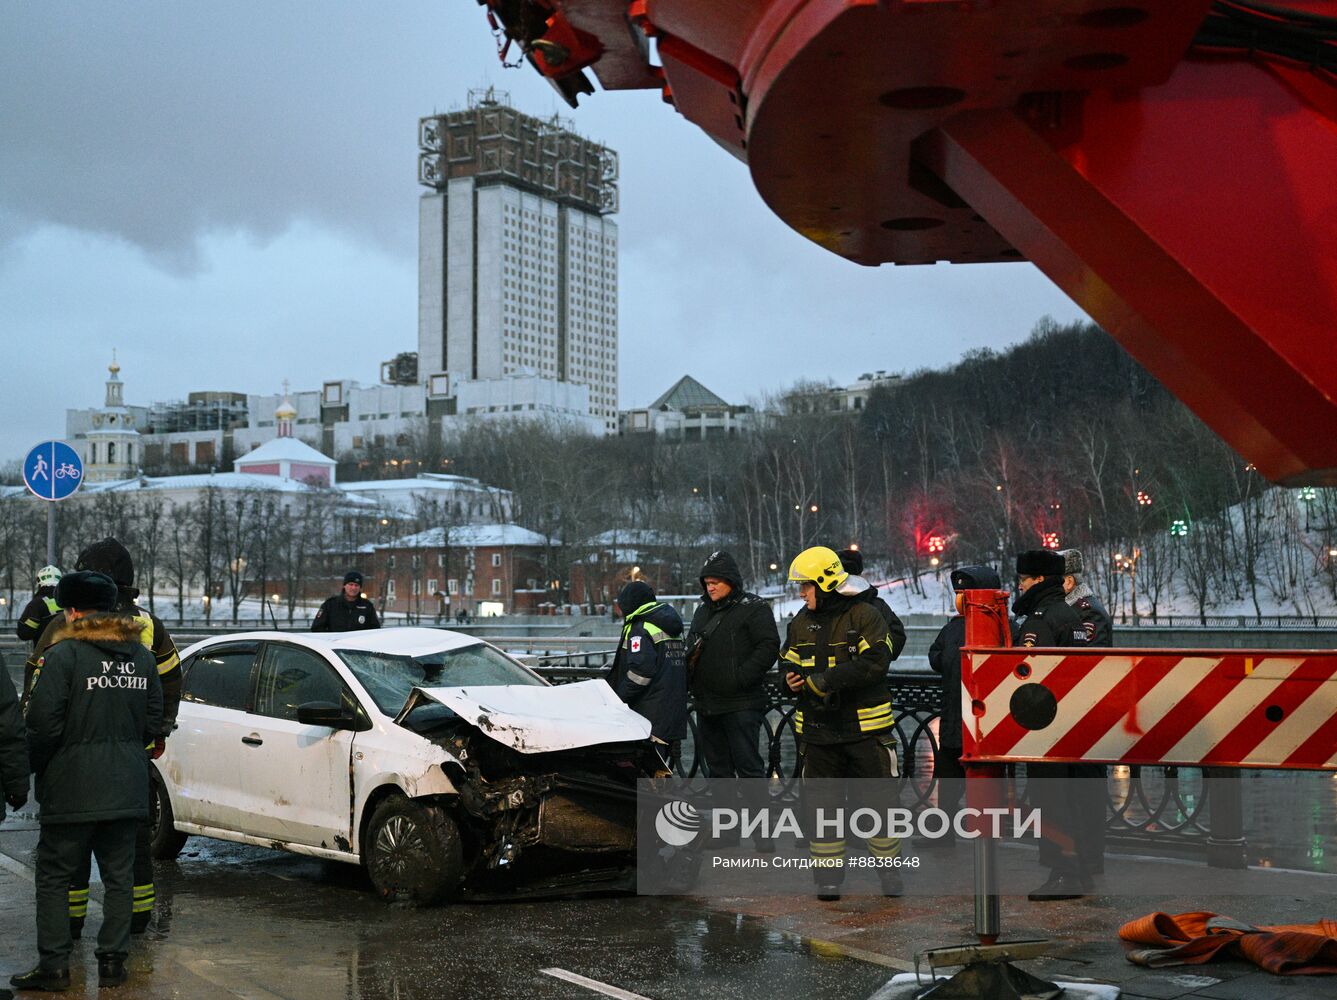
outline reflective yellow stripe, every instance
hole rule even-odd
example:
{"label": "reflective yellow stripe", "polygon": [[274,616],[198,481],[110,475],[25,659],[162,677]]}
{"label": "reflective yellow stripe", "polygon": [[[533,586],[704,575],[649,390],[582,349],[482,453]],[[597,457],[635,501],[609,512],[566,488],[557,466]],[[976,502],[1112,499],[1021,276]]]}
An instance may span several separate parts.
{"label": "reflective yellow stripe", "polygon": [[810,690],[819,697],[826,698],[826,693],[819,689],[814,682],[814,680],[811,676],[805,679],[805,683],[809,690]]}
{"label": "reflective yellow stripe", "polygon": [[810,854],[814,856],[837,856],[842,855],[845,851],[846,843],[844,839],[833,841],[809,841]]}
{"label": "reflective yellow stripe", "polygon": [[88,900],[90,891],[88,887],[80,889],[70,889],[68,892],[68,897],[71,902],[82,900]]}
{"label": "reflective yellow stripe", "polygon": [[163,662],[158,664],[158,671],[160,675],[164,675],[179,665],[179,657],[174,647],[168,659]]}
{"label": "reflective yellow stripe", "polygon": [[877,857],[894,857],[899,855],[900,840],[896,838],[871,838],[866,842],[871,853]]}
{"label": "reflective yellow stripe", "polygon": [[29,618],[23,620],[22,623],[25,626],[29,628],[36,628],[38,624],[37,620]]}
{"label": "reflective yellow stripe", "polygon": [[155,900],[155,891],[153,883],[142,885],[133,886],[133,901],[132,912],[139,913],[153,911]]}
{"label": "reflective yellow stripe", "polygon": [[153,650],[154,636],[154,626],[151,618],[144,615],[135,615],[131,619],[140,624],[140,640],[143,645],[151,651]]}
{"label": "reflective yellow stripe", "polygon": [[61,611],[62,610],[59,604],[51,597],[43,597],[44,603],[49,613],[53,615]]}
{"label": "reflective yellow stripe", "polygon": [[889,714],[892,709],[891,703],[887,702],[879,705],[863,708],[857,710],[859,716],[863,717],[880,714]]}
{"label": "reflective yellow stripe", "polygon": [[857,649],[858,653],[863,653],[871,648],[870,644],[866,640],[861,637]]}
{"label": "reflective yellow stripe", "polygon": [[803,730],[803,712],[795,712],[793,717],[795,733],[797,734],[801,734]]}
{"label": "reflective yellow stripe", "polygon": [[800,655],[792,649],[786,649],[782,658],[790,662],[801,664],[802,662]]}

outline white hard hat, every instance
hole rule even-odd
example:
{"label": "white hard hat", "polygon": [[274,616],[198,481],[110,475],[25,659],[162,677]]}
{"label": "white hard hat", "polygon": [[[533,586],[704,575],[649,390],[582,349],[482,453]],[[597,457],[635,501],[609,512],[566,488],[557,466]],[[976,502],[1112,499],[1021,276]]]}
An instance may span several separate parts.
{"label": "white hard hat", "polygon": [[57,585],[62,577],[62,571],[56,566],[52,565],[48,565],[41,568],[37,574],[37,584],[41,587],[53,587]]}

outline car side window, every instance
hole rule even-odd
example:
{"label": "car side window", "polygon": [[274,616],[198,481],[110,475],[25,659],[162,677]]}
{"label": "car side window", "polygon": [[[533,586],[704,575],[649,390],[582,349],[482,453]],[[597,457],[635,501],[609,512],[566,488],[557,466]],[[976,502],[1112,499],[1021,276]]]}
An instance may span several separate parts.
{"label": "car side window", "polygon": [[204,650],[191,657],[184,671],[182,700],[199,704],[244,711],[248,710],[252,671],[255,662],[256,646],[234,646]]}
{"label": "car side window", "polygon": [[271,643],[266,648],[258,679],[255,714],[296,722],[298,706],[310,702],[326,702],[356,708],[356,704],[333,668],[314,653],[293,646]]}

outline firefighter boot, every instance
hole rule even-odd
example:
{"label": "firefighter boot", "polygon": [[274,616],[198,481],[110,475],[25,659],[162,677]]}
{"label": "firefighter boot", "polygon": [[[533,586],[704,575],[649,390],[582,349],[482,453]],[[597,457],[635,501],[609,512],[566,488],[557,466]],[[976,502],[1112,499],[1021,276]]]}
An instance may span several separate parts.
{"label": "firefighter boot", "polygon": [[64,992],[70,988],[70,980],[68,967],[56,969],[45,969],[39,966],[26,973],[10,976],[10,985],[20,991]]}
{"label": "firefighter boot", "polygon": [[98,982],[99,988],[114,988],[123,984],[127,978],[123,955],[99,955],[98,960]]}

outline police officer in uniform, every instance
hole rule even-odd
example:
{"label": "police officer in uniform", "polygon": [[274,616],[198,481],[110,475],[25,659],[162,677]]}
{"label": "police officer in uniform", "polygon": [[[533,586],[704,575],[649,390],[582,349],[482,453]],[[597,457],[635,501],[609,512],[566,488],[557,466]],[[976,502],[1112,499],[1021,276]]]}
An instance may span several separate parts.
{"label": "police officer in uniform", "polygon": [[37,585],[33,596],[20,613],[15,632],[19,639],[35,643],[51,620],[57,616],[61,610],[55,599],[55,589],[62,575],[60,569],[52,564],[41,568],[37,575]]}
{"label": "police officer in uniform", "polygon": [[[1093,875],[1103,873],[1107,816],[1107,767],[1099,764],[1069,765],[1082,804],[1078,810],[1077,848],[1083,870]],[[1114,646],[1112,619],[1083,579],[1084,567],[1081,550],[1068,549],[1059,551],[1065,561],[1064,589],[1066,602],[1077,611],[1087,633],[1089,645],[1107,647]]]}
{"label": "police officer in uniform", "polygon": [[[869,603],[879,611],[887,625],[893,661],[898,659],[907,641],[907,636],[904,625],[884,598],[880,596],[877,588],[869,584],[866,590],[859,594],[858,599]],[[843,568],[853,576],[863,577],[864,567],[863,553],[857,548],[850,547],[839,551],[838,555]]]}
{"label": "police officer in uniform", "polygon": [[312,623],[311,632],[344,632],[380,628],[381,624],[374,605],[362,592],[363,575],[355,570],[350,570],[344,575],[342,593],[328,598],[319,609]]}
{"label": "police officer in uniform", "polygon": [[69,959],[73,946],[67,914],[67,891],[77,869],[95,854],[104,886],[104,917],[96,948],[100,987],[118,987],[126,978],[124,962],[129,950],[136,834],[148,819],[149,779],[144,747],[156,739],[162,728],[162,687],[153,654],[143,646],[139,622],[115,613],[118,597],[117,583],[101,573],[77,572],[63,577],[56,592],[66,620],[51,638],[30,697],[26,719],[29,754],[37,779],[36,792],[41,808],[41,830],[36,857],[37,929],[39,964],[29,972],[11,977],[11,985],[21,990],[63,991],[69,987]]}
{"label": "police officer in uniform", "polygon": [[[1083,808],[1070,767],[1063,764],[1031,764],[1027,766],[1030,802],[1040,810],[1043,839],[1040,848],[1040,863],[1051,870],[1047,881],[1027,895],[1031,901],[1049,901],[1078,898],[1092,887],[1091,872],[1084,870],[1076,849]],[[1019,592],[1012,609],[1021,620],[1016,644],[1029,647],[1087,646],[1087,633],[1077,612],[1065,600],[1063,584],[1065,561],[1060,553],[1044,549],[1021,552],[1016,559]]]}
{"label": "police officer in uniform", "polygon": [[[844,802],[844,793],[833,779],[856,778],[891,781],[899,777],[893,715],[887,677],[893,649],[886,622],[875,606],[859,598],[870,586],[860,577],[848,574],[834,550],[819,546],[802,551],[790,565],[789,579],[798,582],[804,606],[789,623],[780,661],[787,687],[796,694],[798,703],[793,719],[800,750],[805,811],[810,818],[817,809],[836,809]],[[819,900],[839,900],[844,873],[845,841],[808,836]],[[888,862],[877,869],[884,896],[902,895],[902,878],[891,862],[901,852],[898,838],[877,837],[868,839],[869,853]]]}

